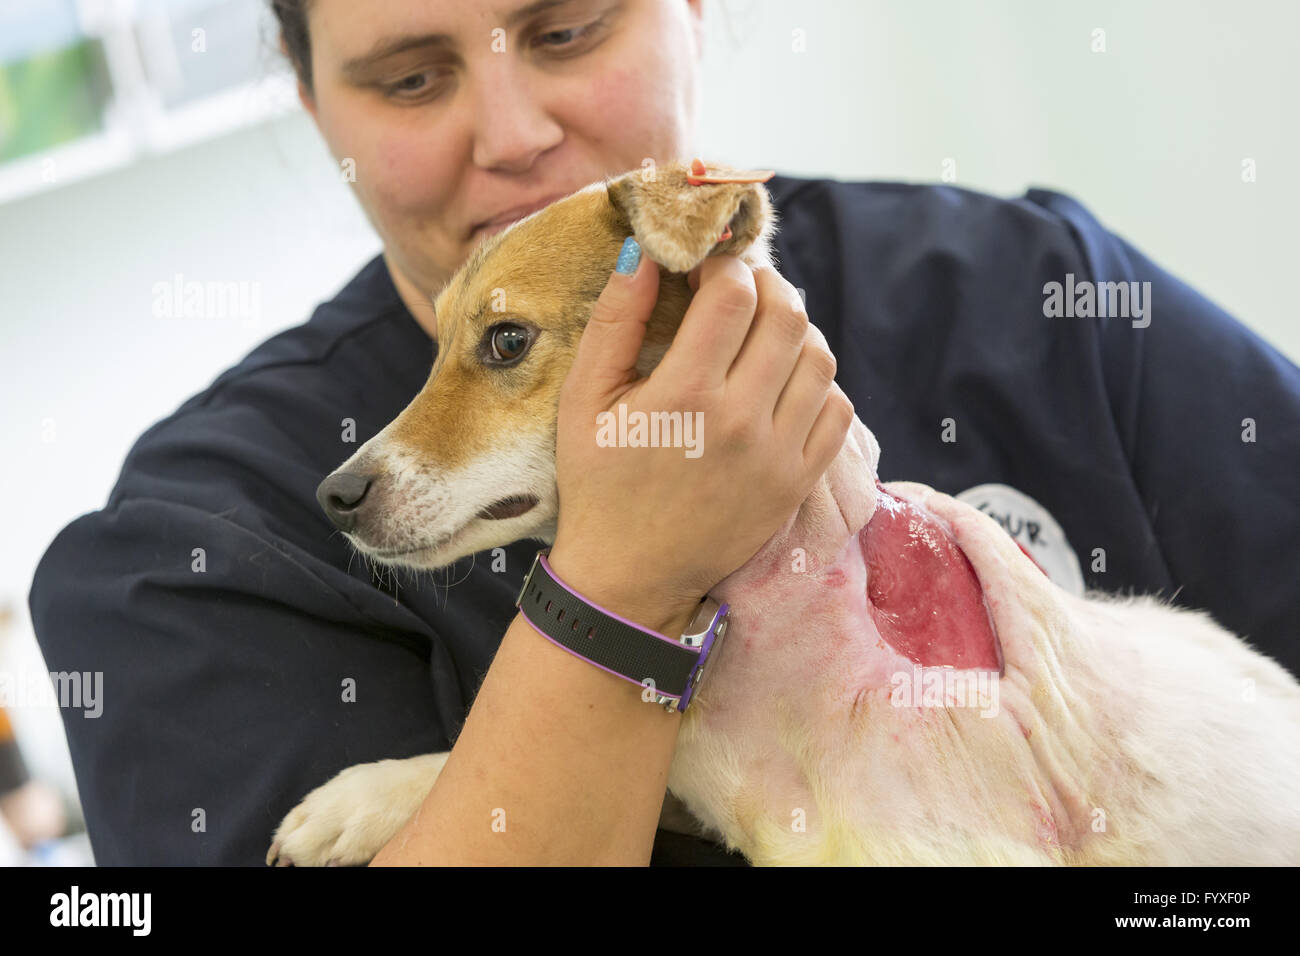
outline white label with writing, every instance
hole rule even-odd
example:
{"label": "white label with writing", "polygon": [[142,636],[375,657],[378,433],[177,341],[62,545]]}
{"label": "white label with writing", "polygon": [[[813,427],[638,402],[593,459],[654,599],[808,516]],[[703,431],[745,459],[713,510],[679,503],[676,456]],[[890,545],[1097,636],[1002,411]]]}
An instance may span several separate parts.
{"label": "white label with writing", "polygon": [[1014,488],[1000,483],[987,483],[964,491],[954,497],[994,518],[1012,537],[1024,547],[1053,582],[1069,593],[1082,596],[1085,586],[1078,558],[1060,526],[1048,511],[1034,499]]}

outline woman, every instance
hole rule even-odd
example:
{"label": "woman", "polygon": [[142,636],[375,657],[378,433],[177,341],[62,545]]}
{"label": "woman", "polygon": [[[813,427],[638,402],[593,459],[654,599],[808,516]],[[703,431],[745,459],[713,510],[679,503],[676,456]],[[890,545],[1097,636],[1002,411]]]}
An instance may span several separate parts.
{"label": "woman", "polygon": [[[384,243],[384,252],[305,325],[272,339],[139,441],[105,510],[72,523],[49,549],[32,591],[33,618],[51,669],[101,670],[119,696],[98,721],[66,720],[93,847],[100,863],[260,862],[277,822],[308,791],[356,762],[456,749],[419,815],[381,852],[378,863],[645,863],[668,843],[655,832],[679,718],[643,706],[635,689],[554,648],[513,616],[513,601],[536,547],[524,541],[464,571],[444,594],[372,583],[314,505],[315,483],[398,413],[424,381],[438,333],[429,298],[482,238],[539,204],[647,160],[690,158],[702,13],[699,0],[545,0],[539,3],[273,0],[303,100]],[[1300,467],[1300,370],[1106,230],[1069,198],[1039,191],[1009,202],[951,189],[777,179],[769,184],[784,227],[776,243],[785,278],[721,256],[701,266],[691,318],[730,333],[736,348],[697,358],[727,382],[758,366],[770,371],[762,394],[721,386],[709,401],[711,468],[666,453],[648,473],[641,458],[590,466],[589,422],[629,394],[680,408],[685,385],[657,374],[626,393],[627,373],[657,286],[652,262],[611,277],[565,389],[557,462],[563,513],[552,566],[577,591],[622,615],[674,635],[699,597],[754,553],[791,512],[839,446],[852,408],[831,381],[823,337],[804,320],[796,284],[840,360],[841,380],[883,447],[883,469],[954,493],[980,486],[989,506],[1046,565],[1097,588],[1174,592],[1296,667],[1287,636],[1299,610],[1292,580],[1300,523],[1290,479]],[[1133,283],[1151,290],[1131,315],[1053,314],[1043,299],[1048,283]],[[1238,421],[1270,421],[1268,445],[1243,444]]]}

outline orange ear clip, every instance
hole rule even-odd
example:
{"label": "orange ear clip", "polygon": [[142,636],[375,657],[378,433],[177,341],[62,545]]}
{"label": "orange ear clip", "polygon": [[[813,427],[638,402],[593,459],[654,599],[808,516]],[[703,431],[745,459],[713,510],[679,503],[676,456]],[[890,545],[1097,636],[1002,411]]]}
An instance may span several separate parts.
{"label": "orange ear clip", "polygon": [[[745,173],[732,173],[727,175],[717,174],[710,174],[702,160],[697,158],[692,161],[691,168],[687,176],[687,182],[691,185],[738,183],[761,183],[770,180],[775,174],[775,170],[764,170]],[[733,233],[729,224],[717,241],[721,242],[732,238]]]}
{"label": "orange ear clip", "polygon": [[687,182],[691,185],[737,183],[761,183],[770,180],[775,174],[775,170],[765,170],[725,174],[717,173],[709,173],[705,165],[701,159],[697,158],[692,162],[690,171],[687,175]]}

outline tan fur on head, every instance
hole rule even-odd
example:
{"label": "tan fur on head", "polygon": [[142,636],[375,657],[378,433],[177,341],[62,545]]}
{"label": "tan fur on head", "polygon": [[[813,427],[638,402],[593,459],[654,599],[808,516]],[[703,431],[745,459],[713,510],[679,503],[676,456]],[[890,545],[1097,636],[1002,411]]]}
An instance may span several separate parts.
{"label": "tan fur on head", "polygon": [[[775,230],[776,216],[766,189],[757,183],[692,184],[687,180],[688,167],[680,163],[628,173],[608,184],[609,201],[625,215],[633,234],[647,255],[670,271],[686,274],[710,255],[727,254],[740,256],[756,266],[769,262],[770,238]],[[717,240],[729,225],[733,233],[729,239]],[[724,174],[732,170],[710,168]]]}
{"label": "tan fur on head", "polygon": [[[693,297],[685,275],[710,255],[734,254],[753,267],[768,266],[776,216],[766,189],[759,182],[689,184],[687,163],[674,163],[630,172],[586,187],[485,240],[435,298],[440,351],[427,384],[402,414],[339,469],[372,479],[349,539],[362,551],[387,562],[420,568],[438,568],[466,555],[526,538],[551,541],[559,512],[553,459],[559,394],[596,301],[608,282],[624,240],[634,235],[646,255],[662,266],[658,299],[647,328],[637,371],[648,375],[663,357]],[[508,365],[488,360],[493,332],[503,323],[528,328],[532,339],[521,359]],[[480,518],[481,511],[507,497],[534,495],[539,504],[512,518]]]}

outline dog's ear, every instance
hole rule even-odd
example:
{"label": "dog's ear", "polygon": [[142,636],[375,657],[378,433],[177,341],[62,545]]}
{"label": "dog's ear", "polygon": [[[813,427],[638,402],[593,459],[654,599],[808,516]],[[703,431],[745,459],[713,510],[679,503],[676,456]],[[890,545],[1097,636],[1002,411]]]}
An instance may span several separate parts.
{"label": "dog's ear", "polygon": [[776,213],[762,181],[772,173],[758,174],[710,165],[705,171],[701,165],[671,164],[632,171],[606,183],[610,202],[627,223],[629,230],[649,257],[671,272],[687,273],[712,254],[735,254],[754,267],[770,264],[770,239],[776,228]]}

